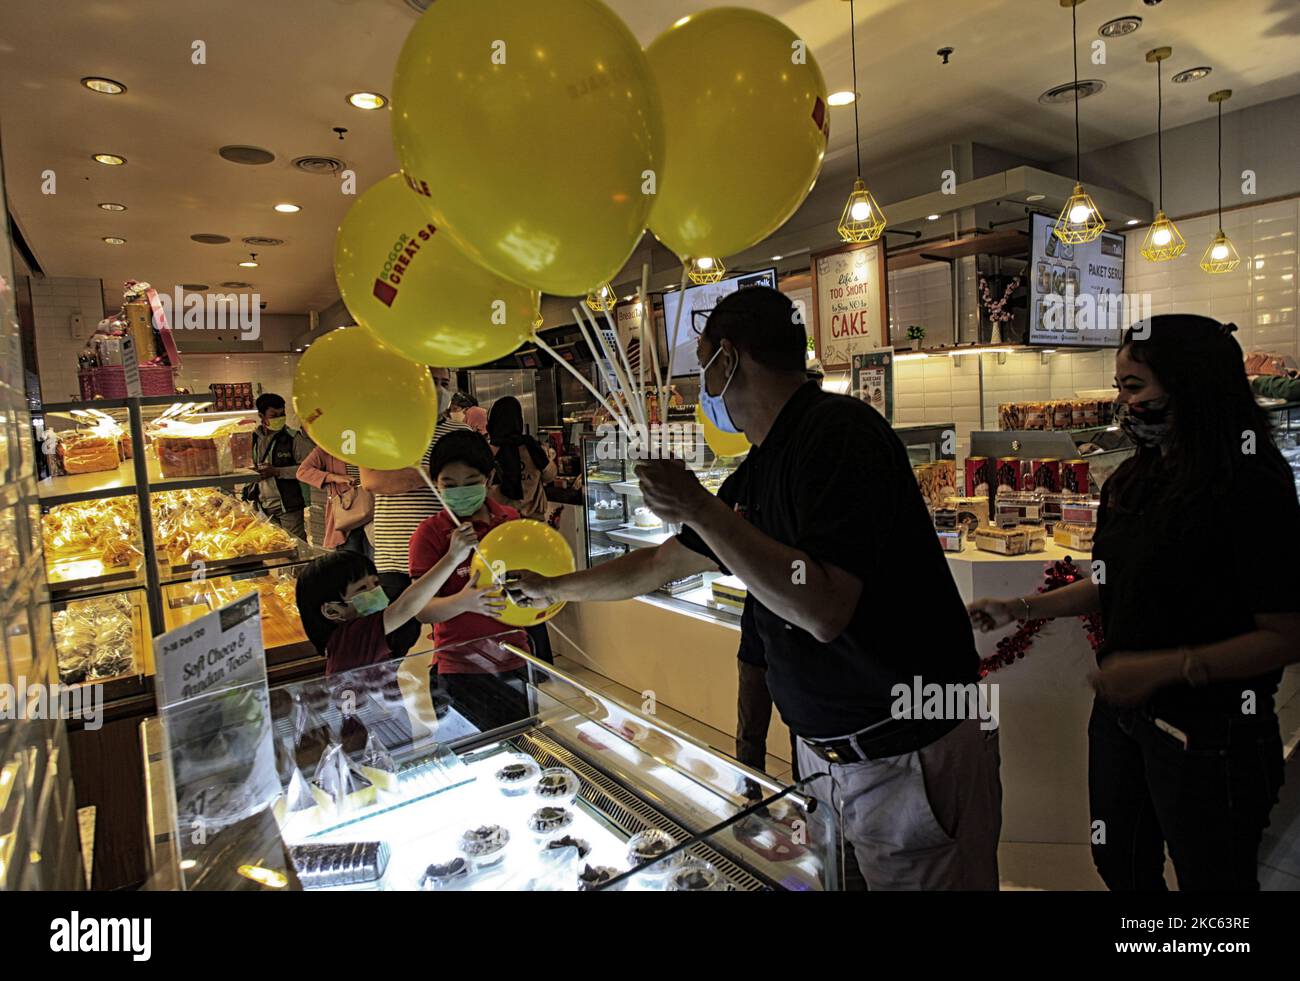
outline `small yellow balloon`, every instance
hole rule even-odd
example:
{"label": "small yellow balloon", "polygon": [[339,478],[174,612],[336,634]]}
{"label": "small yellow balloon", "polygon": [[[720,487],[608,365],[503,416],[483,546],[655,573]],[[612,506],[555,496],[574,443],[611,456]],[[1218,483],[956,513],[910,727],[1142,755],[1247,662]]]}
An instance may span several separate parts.
{"label": "small yellow balloon", "polygon": [[[471,565],[471,572],[478,571],[480,584],[492,581],[495,573],[498,579],[508,571],[526,570],[550,577],[568,574],[576,570],[576,562],[570,545],[559,532],[546,523],[527,519],[503,522],[486,535],[479,543]],[[496,618],[505,624],[521,627],[534,626],[550,619],[564,607],[564,601],[545,608],[520,607],[506,596],[506,609]]]}
{"label": "small yellow balloon", "polygon": [[373,469],[394,470],[418,465],[431,442],[437,424],[437,396],[428,368],[408,360],[381,344],[369,330],[359,326],[334,330],[312,343],[300,359],[295,372],[293,396],[294,410],[313,440],[331,454],[347,462]]}
{"label": "small yellow balloon", "polygon": [[698,403],[695,410],[695,422],[701,427],[706,443],[718,457],[735,457],[744,455],[750,450],[751,444],[743,433],[732,434],[725,433],[707,419]]}
{"label": "small yellow balloon", "polygon": [[394,143],[403,173],[430,194],[428,215],[439,228],[450,232],[470,257],[507,279],[559,296],[579,296],[615,278],[643,236],[656,184],[663,176],[663,123],[658,94],[641,46],[615,13],[598,0],[437,0],[421,17],[408,36],[398,60],[392,90]]}
{"label": "small yellow balloon", "polygon": [[384,343],[412,361],[443,367],[471,367],[491,362],[516,350],[531,334],[540,303],[538,292],[505,280],[476,264],[427,218],[421,198],[398,173],[369,188],[350,208],[337,232],[334,260],[336,281],[350,314]]}
{"label": "small yellow balloon", "polygon": [[722,257],[743,251],[767,238],[791,217],[808,195],[821,169],[829,135],[829,113],[826,84],[811,51],[788,27],[765,13],[736,7],[719,7],[682,18],[648,47],[646,53],[663,101],[668,171],[658,190],[649,223],[657,238],[681,258]]}

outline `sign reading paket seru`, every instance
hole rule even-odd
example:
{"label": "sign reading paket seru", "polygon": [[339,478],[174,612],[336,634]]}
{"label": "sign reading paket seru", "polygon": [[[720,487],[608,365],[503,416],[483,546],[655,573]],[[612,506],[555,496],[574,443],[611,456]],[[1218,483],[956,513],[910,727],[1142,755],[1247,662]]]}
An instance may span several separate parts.
{"label": "sign reading paket seru", "polygon": [[886,339],[887,319],[881,288],[884,275],[884,267],[879,244],[856,247],[815,256],[814,268],[817,329],[816,341],[817,353],[824,369],[851,367],[853,355],[877,349]]}

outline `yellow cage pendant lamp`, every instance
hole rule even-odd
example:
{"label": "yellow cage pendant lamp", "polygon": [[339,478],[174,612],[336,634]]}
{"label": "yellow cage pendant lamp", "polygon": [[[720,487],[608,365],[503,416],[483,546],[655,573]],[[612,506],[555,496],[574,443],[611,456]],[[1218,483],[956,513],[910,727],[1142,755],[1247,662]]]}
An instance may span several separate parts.
{"label": "yellow cage pendant lamp", "polygon": [[1076,151],[1076,181],[1070,196],[1066,201],[1053,228],[1053,234],[1062,242],[1068,244],[1082,244],[1097,239],[1105,229],[1106,224],[1095,202],[1083,188],[1081,180],[1077,37],[1077,6],[1085,0],[1060,0],[1060,4],[1071,8],[1072,22],[1072,46],[1074,89],[1074,120]]}
{"label": "yellow cage pendant lamp", "polygon": [[1218,228],[1216,236],[1207,247],[1200,261],[1201,268],[1206,272],[1212,274],[1221,274],[1233,271],[1240,265],[1241,259],[1234,245],[1224,232],[1222,226],[1222,103],[1232,96],[1231,90],[1224,89],[1209,95],[1209,101],[1217,104],[1218,118],[1218,183],[1216,187],[1218,198]]}
{"label": "yellow cage pendant lamp", "polygon": [[849,0],[855,124],[855,152],[857,164],[857,176],[854,186],[837,225],[838,234],[844,243],[867,243],[877,241],[883,235],[887,222],[885,215],[862,179],[859,94],[857,72],[855,28],[856,24],[854,0]]}
{"label": "yellow cage pendant lamp", "polygon": [[1162,102],[1161,64],[1172,54],[1170,47],[1165,46],[1153,49],[1146,54],[1147,63],[1156,63],[1158,90],[1157,141],[1158,161],[1158,212],[1145,237],[1140,253],[1149,261],[1162,262],[1175,259],[1186,250],[1186,241],[1173,222],[1163,210]]}
{"label": "yellow cage pendant lamp", "polygon": [[719,282],[725,275],[727,269],[720,259],[709,257],[700,257],[689,260],[686,271],[688,279],[695,285],[705,285]]}
{"label": "yellow cage pendant lamp", "polygon": [[588,308],[598,313],[602,313],[613,310],[618,299],[616,294],[608,283],[596,290],[586,295],[585,302]]}

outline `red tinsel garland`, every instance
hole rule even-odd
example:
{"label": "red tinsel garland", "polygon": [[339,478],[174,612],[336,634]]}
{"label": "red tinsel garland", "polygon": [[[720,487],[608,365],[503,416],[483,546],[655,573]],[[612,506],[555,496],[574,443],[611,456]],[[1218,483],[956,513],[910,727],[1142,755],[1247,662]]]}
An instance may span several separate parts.
{"label": "red tinsel garland", "polygon": [[[994,654],[981,660],[979,672],[982,678],[1024,657],[1033,643],[1033,638],[1048,621],[1044,619],[1021,620],[1017,630],[1012,634],[999,640]],[[1075,566],[1071,557],[1067,556],[1064,560],[1052,562],[1044,567],[1044,584],[1036,591],[1045,593],[1078,581],[1084,575]],[[1092,613],[1080,617],[1085,626],[1093,652],[1097,651],[1103,640],[1100,615]]]}

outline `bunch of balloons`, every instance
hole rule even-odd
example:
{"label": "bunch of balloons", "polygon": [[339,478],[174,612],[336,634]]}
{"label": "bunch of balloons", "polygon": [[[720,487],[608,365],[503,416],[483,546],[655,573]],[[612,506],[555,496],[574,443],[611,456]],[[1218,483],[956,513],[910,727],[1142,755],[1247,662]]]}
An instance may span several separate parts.
{"label": "bunch of balloons", "polygon": [[684,261],[742,252],[775,232],[805,200],[820,170],[829,132],[826,84],[810,50],[785,24],[757,11],[724,6],[679,19],[644,51],[624,23],[601,0],[438,0],[418,19],[399,56],[392,88],[393,138],[402,172],[380,178],[354,202],[338,230],[333,264],[341,295],[357,326],[331,332],[312,344],[299,361],[294,388],[295,409],[315,442],[340,459],[377,470],[416,466],[436,427],[436,396],[425,366],[472,367],[504,357],[529,339],[539,322],[540,293],[579,297],[615,279],[647,229]]}

